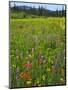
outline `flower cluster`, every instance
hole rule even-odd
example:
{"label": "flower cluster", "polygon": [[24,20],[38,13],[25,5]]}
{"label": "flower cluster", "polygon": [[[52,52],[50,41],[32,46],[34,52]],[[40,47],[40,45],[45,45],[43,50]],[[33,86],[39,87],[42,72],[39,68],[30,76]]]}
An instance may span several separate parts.
{"label": "flower cluster", "polygon": [[22,67],[31,68],[32,68],[32,64],[22,64]]}
{"label": "flower cluster", "polygon": [[31,78],[31,74],[28,72],[21,72],[20,74],[20,78],[24,78],[24,80],[30,80]]}

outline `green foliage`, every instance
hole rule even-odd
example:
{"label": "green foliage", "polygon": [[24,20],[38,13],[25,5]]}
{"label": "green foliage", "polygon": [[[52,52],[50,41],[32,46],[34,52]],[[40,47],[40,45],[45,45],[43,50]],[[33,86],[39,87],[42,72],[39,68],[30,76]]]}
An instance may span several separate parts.
{"label": "green foliage", "polygon": [[20,19],[21,18],[27,18],[29,16],[25,14],[27,13],[23,12],[13,12],[13,14],[12,12],[10,16],[13,20],[14,17],[15,19],[18,18]]}
{"label": "green foliage", "polygon": [[[11,74],[11,86],[12,88],[17,87],[25,87],[38,86],[55,85],[60,85],[65,84],[65,18],[55,18],[49,17],[51,18],[38,18],[20,19],[10,19],[10,58],[11,66],[10,64]],[[24,18],[26,15],[22,13],[21,16],[22,17]],[[15,17],[18,17],[19,15],[20,14],[15,14]],[[26,64],[30,65],[28,69],[26,65]],[[29,78],[26,81],[25,78]],[[26,73],[27,72],[29,73]],[[27,76],[28,74],[28,77]]]}

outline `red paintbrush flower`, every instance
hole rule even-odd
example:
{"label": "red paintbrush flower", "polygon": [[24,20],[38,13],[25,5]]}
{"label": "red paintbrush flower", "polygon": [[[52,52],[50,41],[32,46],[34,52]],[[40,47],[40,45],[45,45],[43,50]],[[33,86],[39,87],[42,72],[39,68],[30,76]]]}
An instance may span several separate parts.
{"label": "red paintbrush flower", "polygon": [[31,78],[31,74],[28,72],[23,72],[20,74],[20,78],[24,78],[26,80],[30,80]]}
{"label": "red paintbrush flower", "polygon": [[28,68],[32,68],[32,64],[22,64],[22,66]]}

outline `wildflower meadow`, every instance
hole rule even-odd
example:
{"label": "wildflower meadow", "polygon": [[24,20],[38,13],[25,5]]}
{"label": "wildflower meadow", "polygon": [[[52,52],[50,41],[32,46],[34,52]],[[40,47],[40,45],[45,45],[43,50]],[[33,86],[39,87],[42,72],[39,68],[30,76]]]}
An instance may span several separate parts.
{"label": "wildflower meadow", "polygon": [[[65,53],[66,51],[65,49],[66,45],[65,44],[66,40],[65,23],[65,17],[45,17],[27,18],[12,18],[10,17],[10,80],[11,88],[28,87],[35,87],[46,86],[61,85],[65,85],[65,79],[66,81],[65,72],[66,69],[65,64],[66,57]],[[11,11],[10,15],[11,17],[12,12]],[[16,13],[17,15],[17,12]]]}

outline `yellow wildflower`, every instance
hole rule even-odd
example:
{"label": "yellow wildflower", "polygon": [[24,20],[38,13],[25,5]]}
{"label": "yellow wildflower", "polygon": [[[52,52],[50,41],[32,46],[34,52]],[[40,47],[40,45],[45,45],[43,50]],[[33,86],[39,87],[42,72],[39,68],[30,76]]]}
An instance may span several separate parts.
{"label": "yellow wildflower", "polygon": [[16,65],[14,64],[11,66],[14,68],[16,68]]}
{"label": "yellow wildflower", "polygon": [[37,80],[37,84],[39,84],[39,80]]}
{"label": "yellow wildflower", "polygon": [[29,58],[32,58],[32,56],[33,55],[29,54]]}
{"label": "yellow wildflower", "polygon": [[31,80],[26,82],[28,86],[30,83],[31,85]]}
{"label": "yellow wildflower", "polygon": [[45,76],[43,74],[42,79],[45,80]]}
{"label": "yellow wildflower", "polygon": [[47,68],[47,71],[50,72],[50,68]]}
{"label": "yellow wildflower", "polygon": [[62,78],[60,78],[60,81],[63,82],[65,80]]}

